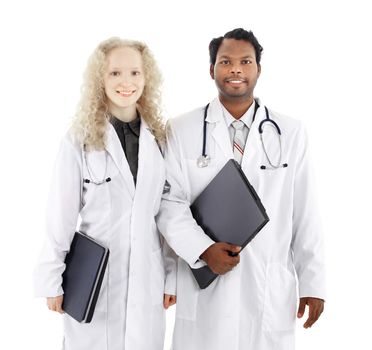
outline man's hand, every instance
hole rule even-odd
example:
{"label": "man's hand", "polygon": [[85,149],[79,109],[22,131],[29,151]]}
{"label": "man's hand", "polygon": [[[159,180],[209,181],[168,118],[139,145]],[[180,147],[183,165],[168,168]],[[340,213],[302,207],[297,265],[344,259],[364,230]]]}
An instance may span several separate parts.
{"label": "man's hand", "polygon": [[52,311],[58,312],[61,314],[65,313],[64,312],[62,309],[63,297],[63,295],[59,295],[61,296],[53,297],[48,297],[47,300],[47,304],[48,308]]}
{"label": "man's hand", "polygon": [[310,327],[317,321],[324,309],[324,300],[317,298],[307,297],[303,297],[305,298],[300,298],[300,302],[297,317],[301,319],[304,314],[306,305],[308,305],[309,311],[309,316],[303,326],[304,328],[308,328]]}
{"label": "man's hand", "polygon": [[176,297],[177,296],[173,295],[164,294],[164,298],[163,303],[164,308],[167,309],[171,306],[175,304],[176,304]]}
{"label": "man's hand", "polygon": [[221,243],[215,243],[209,247],[206,251],[204,251],[200,258],[205,261],[210,269],[216,274],[223,275],[231,270],[239,263],[240,259],[240,255],[232,256],[231,257],[231,253],[236,254],[240,253],[241,247],[225,243],[219,242]]}

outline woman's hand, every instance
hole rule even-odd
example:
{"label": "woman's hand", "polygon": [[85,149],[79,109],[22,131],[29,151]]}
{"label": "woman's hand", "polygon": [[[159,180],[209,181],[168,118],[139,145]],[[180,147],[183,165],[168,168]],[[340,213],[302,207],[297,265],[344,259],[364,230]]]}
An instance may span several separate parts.
{"label": "woman's hand", "polygon": [[177,296],[173,295],[164,294],[164,298],[163,303],[165,309],[167,309],[171,306],[175,304],[176,304],[176,297]]}
{"label": "woman's hand", "polygon": [[53,297],[48,297],[47,300],[47,305],[49,309],[49,310],[57,312],[61,314],[65,313],[64,312],[62,309],[63,297],[63,295],[59,295],[61,296]]}

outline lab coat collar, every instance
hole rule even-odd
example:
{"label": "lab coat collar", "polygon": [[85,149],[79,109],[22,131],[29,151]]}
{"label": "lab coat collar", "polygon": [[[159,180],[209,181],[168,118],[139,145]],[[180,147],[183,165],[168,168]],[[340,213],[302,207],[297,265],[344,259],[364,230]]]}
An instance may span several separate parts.
{"label": "lab coat collar", "polygon": [[252,122],[250,130],[255,128],[258,129],[258,126],[261,121],[266,118],[265,107],[263,103],[260,98],[255,97],[255,103],[259,105],[259,109],[258,107],[255,117],[255,120]]}
{"label": "lab coat collar", "polygon": [[[226,124],[221,104],[218,98],[215,98],[210,104],[207,113],[206,121],[210,124],[216,124],[212,131],[212,136],[222,151],[225,155],[228,160],[234,158],[233,151],[227,125]],[[259,107],[256,113],[255,120],[253,121],[248,139],[253,137],[256,135],[256,131],[261,120],[265,118],[265,110],[264,106],[262,102],[259,98],[255,98],[256,103],[258,103]]]}
{"label": "lab coat collar", "polygon": [[223,112],[218,98],[215,98],[214,100],[210,102],[209,107],[207,113],[206,121],[209,123],[214,123],[218,122],[223,121]]}
{"label": "lab coat collar", "polygon": [[217,143],[227,159],[234,158],[233,151],[231,144],[229,133],[225,122],[222,107],[217,97],[210,104],[207,113],[206,121],[210,124],[215,124],[211,134],[215,141]]}

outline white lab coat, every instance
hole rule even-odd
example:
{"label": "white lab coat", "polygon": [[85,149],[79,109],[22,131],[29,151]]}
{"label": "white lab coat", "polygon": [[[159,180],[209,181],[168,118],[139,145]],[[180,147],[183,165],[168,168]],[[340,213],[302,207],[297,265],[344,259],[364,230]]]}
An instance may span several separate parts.
{"label": "white lab coat", "polygon": [[[74,140],[70,133],[63,139],[58,156],[48,204],[47,221],[47,239],[35,272],[35,291],[37,296],[52,297],[63,293],[61,286],[65,255],[69,249],[77,225],[79,214],[81,219],[80,230],[108,247],[110,251],[109,261],[92,321],[88,324],[80,324],[65,313],[64,317],[64,350],[162,350],[165,330],[165,317],[163,305],[163,293],[175,294],[175,278],[172,274],[172,265],[165,266],[162,251],[162,241],[157,230],[154,218],[158,211],[165,180],[165,170],[162,156],[154,137],[142,119],[139,142],[139,161],[136,187],[119,139],[113,127],[108,124],[108,140],[106,150],[86,152],[87,162],[92,176],[98,181],[110,176],[111,181],[103,184],[83,183],[83,179],[90,177],[81,147]],[[107,160],[107,171],[105,176],[106,158]]]}
{"label": "white lab coat", "polygon": [[[250,130],[242,162],[242,169],[260,197],[269,217],[270,221],[246,248],[241,253],[240,264],[227,274],[220,276],[206,289],[200,290],[188,266],[199,267],[204,263],[197,259],[212,242],[193,220],[189,206],[229,159],[234,158],[231,142],[220,103],[217,99],[210,103],[207,118],[207,153],[211,158],[210,166],[203,168],[197,168],[197,160],[202,151],[204,106],[170,121],[168,146],[165,155],[167,178],[172,190],[163,199],[157,220],[159,228],[169,244],[179,256],[177,282],[177,305],[175,326],[173,338],[173,350],[293,350],[297,297],[312,297],[325,298],[323,253],[321,231],[315,198],[314,184],[309,161],[306,132],[300,122],[270,111],[271,118],[279,124],[282,132],[283,163],[288,163],[288,167],[275,170],[261,170],[259,166],[268,164],[259,139],[258,124],[266,116],[262,101]],[[265,129],[265,145],[271,159],[276,162],[279,152],[277,132],[270,126]]]}

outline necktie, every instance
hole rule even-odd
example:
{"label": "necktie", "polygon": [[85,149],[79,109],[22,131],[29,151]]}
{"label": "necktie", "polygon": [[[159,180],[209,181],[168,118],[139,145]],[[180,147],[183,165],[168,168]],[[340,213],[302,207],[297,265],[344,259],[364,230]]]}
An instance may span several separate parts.
{"label": "necktie", "polygon": [[236,120],[231,124],[234,129],[233,148],[234,157],[236,161],[240,164],[241,164],[245,146],[245,141],[246,141],[244,136],[243,129],[245,125],[244,122],[240,121],[241,120]]}

